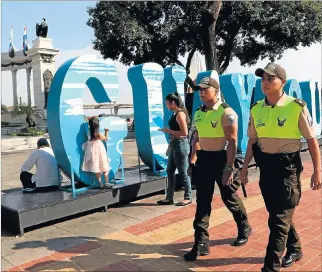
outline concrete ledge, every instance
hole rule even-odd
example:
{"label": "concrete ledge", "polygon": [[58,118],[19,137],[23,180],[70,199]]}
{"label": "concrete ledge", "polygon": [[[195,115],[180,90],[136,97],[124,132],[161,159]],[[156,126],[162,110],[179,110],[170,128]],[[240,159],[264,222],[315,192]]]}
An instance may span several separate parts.
{"label": "concrete ledge", "polygon": [[43,134],[45,135],[35,136],[2,136],[1,143],[1,152],[10,152],[23,150],[36,149],[37,147],[37,143],[38,139],[43,138],[47,138],[50,144],[50,142],[48,134]]}
{"label": "concrete ledge", "polygon": [[[12,152],[24,150],[29,150],[36,149],[37,147],[37,142],[39,138],[47,138],[50,144],[49,136],[47,132],[46,134],[38,136],[8,136],[2,135],[1,144],[1,152]],[[129,131],[127,137],[124,139],[135,139],[135,134],[133,131]]]}

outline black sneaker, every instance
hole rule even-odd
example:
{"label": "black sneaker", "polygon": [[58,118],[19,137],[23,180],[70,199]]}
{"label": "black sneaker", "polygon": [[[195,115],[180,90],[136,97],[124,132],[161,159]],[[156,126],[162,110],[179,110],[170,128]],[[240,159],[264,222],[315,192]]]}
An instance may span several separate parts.
{"label": "black sneaker", "polygon": [[184,259],[187,261],[195,261],[198,257],[199,256],[205,256],[209,254],[209,245],[207,244],[195,244],[191,250],[185,254],[184,255]]}
{"label": "black sneaker", "polygon": [[282,267],[289,267],[293,265],[294,263],[294,262],[298,261],[303,258],[303,254],[302,252],[296,253],[292,252],[294,253],[286,253],[286,254],[282,259]]}
{"label": "black sneaker", "polygon": [[252,228],[248,225],[246,226],[238,227],[238,235],[237,237],[232,244],[234,246],[241,246],[247,243],[248,239],[248,238],[252,233]]}

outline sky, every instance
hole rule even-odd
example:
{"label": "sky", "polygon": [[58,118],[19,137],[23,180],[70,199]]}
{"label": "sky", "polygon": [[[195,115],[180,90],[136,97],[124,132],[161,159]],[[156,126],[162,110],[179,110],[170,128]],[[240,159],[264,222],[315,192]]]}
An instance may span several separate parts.
{"label": "sky", "polygon": [[93,29],[86,25],[88,18],[87,7],[91,6],[91,7],[95,6],[96,1],[2,1],[2,24],[1,29],[2,43],[2,51],[8,51],[10,28],[12,25],[14,32],[14,43],[17,51],[22,48],[22,40],[24,25],[27,25],[28,29],[28,36],[29,44],[32,44],[32,39],[36,38],[36,33],[35,29],[36,23],[41,23],[43,17],[45,17],[49,27],[48,36],[53,38],[55,47],[61,50],[82,49],[90,45],[94,35]]}
{"label": "sky", "polygon": [[[100,56],[100,53],[92,49],[92,41],[94,38],[94,30],[86,25],[88,18],[87,7],[96,5],[94,1],[2,1],[1,28],[1,52],[8,52],[10,27],[12,26],[14,31],[14,44],[17,50],[22,49],[22,38],[24,25],[28,26],[28,43],[32,46],[32,40],[36,38],[35,31],[35,27],[36,23],[40,23],[44,16],[49,27],[48,33],[48,37],[53,39],[53,46],[61,51],[56,57],[56,69],[67,60],[74,57],[87,54],[94,54]],[[322,72],[321,71],[321,53],[322,49],[321,44],[313,44],[312,46],[304,48],[300,47],[298,51],[292,50],[285,51],[282,60],[275,61],[283,66],[287,71],[289,78],[294,78],[300,81],[308,80],[312,79],[321,83]],[[127,71],[127,67],[122,64],[116,62],[115,64],[119,74],[120,96],[118,102],[125,103],[132,103],[132,91],[126,75]],[[1,72],[2,104],[9,105],[13,105],[12,92],[12,81],[11,72]],[[232,73],[236,72],[245,73],[254,73],[256,67],[263,67],[270,61],[266,60],[260,61],[254,66],[250,67],[241,67],[238,59],[234,59],[225,73]],[[22,101],[27,102],[27,97],[26,89],[27,87],[25,70],[18,70],[17,79],[18,96],[22,98]],[[84,100],[85,104],[95,103],[89,92],[85,89]],[[185,62],[185,56],[180,59]],[[31,79],[31,86],[33,89],[33,83]]]}

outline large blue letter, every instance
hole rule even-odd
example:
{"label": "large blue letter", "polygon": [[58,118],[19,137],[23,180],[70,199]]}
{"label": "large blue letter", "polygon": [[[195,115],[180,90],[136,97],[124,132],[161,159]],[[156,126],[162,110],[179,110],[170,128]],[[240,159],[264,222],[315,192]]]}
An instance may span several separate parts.
{"label": "large blue letter", "polygon": [[262,80],[261,78],[257,78],[256,81],[255,86],[254,101],[252,102],[256,102],[260,100],[264,99],[264,94],[262,90],[261,85]]}
{"label": "large blue letter", "polygon": [[[84,153],[81,145],[87,141],[87,136],[88,124],[84,123],[83,100],[83,90],[87,84],[96,102],[101,103],[115,101],[118,96],[118,82],[114,63],[111,61],[99,59],[95,56],[83,56],[66,61],[57,71],[53,79],[49,93],[48,104],[48,118],[47,122],[49,135],[55,156],[62,170],[70,177],[71,175],[71,166],[75,176],[75,179],[89,185],[93,185],[96,181],[96,175],[81,171],[81,169]],[[120,118],[113,117],[101,118],[100,129],[102,133],[105,126],[110,129],[109,138],[107,143],[108,153],[111,168],[109,179],[113,179],[120,166],[121,156],[123,149],[123,139],[127,134],[127,129],[126,122]],[[70,163],[71,158],[72,166]]]}
{"label": "large blue letter", "polygon": [[146,63],[129,68],[128,73],[128,78],[132,86],[134,110],[135,128],[136,141],[140,157],[144,163],[146,165],[155,171],[165,169],[167,164],[167,158],[166,153],[168,142],[164,133],[158,130],[163,124],[164,117],[163,108],[162,83],[164,76],[164,70],[159,64],[153,63]]}
{"label": "large blue letter", "polygon": [[302,92],[299,84],[297,80],[293,79],[288,79],[290,80],[287,80],[285,85],[284,85],[283,89],[285,92],[287,94],[296,98],[301,98],[302,100]]}
{"label": "large blue letter", "polygon": [[[245,88],[245,77],[241,74],[234,73],[232,74],[224,75],[220,76],[220,84],[225,100],[225,102],[229,104],[238,115],[238,147],[239,151],[243,153],[246,152],[247,146],[248,137],[247,136],[248,122],[250,114],[250,105],[253,89],[248,87],[247,94]],[[255,81],[249,76],[249,82],[247,82],[247,86]]]}
{"label": "large blue letter", "polygon": [[302,91],[303,98],[304,100],[307,104],[308,109],[312,117],[315,130],[316,134],[316,136],[320,136],[322,127],[321,124],[322,113],[321,110],[321,93],[318,88],[318,84],[311,81],[304,81],[306,82],[301,82],[299,83]]}

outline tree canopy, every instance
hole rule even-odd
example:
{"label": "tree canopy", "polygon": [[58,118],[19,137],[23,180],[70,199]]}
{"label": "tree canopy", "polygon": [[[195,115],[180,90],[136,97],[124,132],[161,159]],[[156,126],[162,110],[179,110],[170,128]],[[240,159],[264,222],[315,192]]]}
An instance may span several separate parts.
{"label": "tree canopy", "polygon": [[272,62],[282,57],[284,51],[288,49],[296,49],[300,46],[309,46],[313,43],[322,41],[322,2],[308,1],[222,1],[135,1],[130,2],[106,1],[99,1],[95,7],[88,8],[89,18],[87,24],[94,29],[94,49],[100,51],[103,57],[118,60],[125,64],[138,64],[150,61],[157,62],[163,66],[176,64],[180,64],[179,57],[188,53],[186,68],[190,67],[191,58],[196,50],[205,55],[207,69],[216,69],[220,75],[226,70],[233,57],[239,58],[241,65],[253,65],[260,59],[269,58]]}

